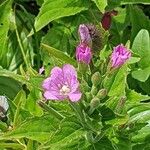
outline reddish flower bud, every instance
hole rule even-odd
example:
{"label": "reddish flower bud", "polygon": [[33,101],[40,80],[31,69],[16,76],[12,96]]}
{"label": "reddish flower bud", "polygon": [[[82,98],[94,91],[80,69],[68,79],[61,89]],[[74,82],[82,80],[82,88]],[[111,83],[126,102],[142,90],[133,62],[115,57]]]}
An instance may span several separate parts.
{"label": "reddish flower bud", "polygon": [[102,25],[102,27],[106,30],[108,30],[110,28],[112,20],[112,16],[115,16],[119,13],[117,11],[113,10],[112,11],[106,12],[104,13],[101,21]]}

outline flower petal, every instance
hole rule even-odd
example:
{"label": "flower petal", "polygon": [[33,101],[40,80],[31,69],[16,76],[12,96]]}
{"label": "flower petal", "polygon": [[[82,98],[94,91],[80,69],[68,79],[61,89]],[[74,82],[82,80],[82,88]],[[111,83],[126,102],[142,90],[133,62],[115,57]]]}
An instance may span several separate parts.
{"label": "flower petal", "polygon": [[51,71],[51,78],[53,79],[54,77],[54,79],[62,74],[62,69],[58,67],[54,67]]}
{"label": "flower petal", "polygon": [[44,97],[47,99],[52,100],[58,100],[58,98],[49,91],[45,91],[44,93]]}
{"label": "flower petal", "polygon": [[73,102],[75,102],[79,101],[82,95],[79,91],[77,91],[79,92],[71,93],[68,95],[70,100]]}
{"label": "flower petal", "polygon": [[51,78],[49,78],[51,77],[47,78],[43,81],[42,86],[45,90],[49,90],[50,88],[50,84]]}
{"label": "flower petal", "polygon": [[77,73],[75,69],[72,65],[66,64],[65,66],[64,64],[62,71],[63,69],[63,74],[67,76],[68,75],[77,77]]}

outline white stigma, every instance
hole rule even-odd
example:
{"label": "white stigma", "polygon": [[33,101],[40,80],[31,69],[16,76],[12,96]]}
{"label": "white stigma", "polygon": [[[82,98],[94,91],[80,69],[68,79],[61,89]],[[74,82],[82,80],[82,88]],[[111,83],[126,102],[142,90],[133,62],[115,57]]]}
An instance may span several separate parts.
{"label": "white stigma", "polygon": [[60,93],[61,95],[65,95],[69,94],[70,90],[70,89],[67,85],[63,85],[61,89],[60,88]]}

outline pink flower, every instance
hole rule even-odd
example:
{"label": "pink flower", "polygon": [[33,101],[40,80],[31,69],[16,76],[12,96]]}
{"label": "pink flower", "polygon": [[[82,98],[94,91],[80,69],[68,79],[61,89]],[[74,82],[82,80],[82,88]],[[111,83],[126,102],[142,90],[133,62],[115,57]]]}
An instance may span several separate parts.
{"label": "pink flower", "polygon": [[75,69],[72,65],[67,64],[62,67],[63,68],[55,67],[51,70],[51,74],[50,77],[49,77],[43,81],[42,87],[44,88],[45,92],[44,91],[44,96],[46,99],[55,100],[61,100],[68,99],[68,98],[73,102],[79,101],[81,97],[82,94],[81,93],[79,90],[79,83],[77,77],[77,73]]}
{"label": "pink flower", "polygon": [[78,62],[82,62],[86,64],[89,64],[92,58],[92,55],[91,48],[86,45],[87,44],[82,43],[78,45],[76,49],[76,58]]}
{"label": "pink flower", "polygon": [[114,46],[113,52],[111,56],[112,67],[115,68],[119,67],[125,63],[131,56],[131,52],[124,46],[122,45],[124,44],[121,44],[119,45],[115,47]]}
{"label": "pink flower", "polygon": [[80,37],[80,41],[81,43],[85,43],[85,44],[89,45],[92,40],[90,35],[88,27],[84,24],[81,24],[79,27],[78,32]]}

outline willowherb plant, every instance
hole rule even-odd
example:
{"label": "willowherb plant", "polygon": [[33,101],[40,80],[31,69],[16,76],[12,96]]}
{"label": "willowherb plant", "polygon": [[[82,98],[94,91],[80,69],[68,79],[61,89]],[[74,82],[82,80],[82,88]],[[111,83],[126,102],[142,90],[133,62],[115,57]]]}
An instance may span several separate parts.
{"label": "willowherb plant", "polygon": [[84,1],[78,0],[58,0],[54,1],[46,0],[42,1],[36,0],[32,2],[28,1],[17,0],[17,2],[10,0],[0,1],[0,11],[3,13],[0,16],[0,33],[1,37],[0,44],[0,96],[0,127],[0,149],[12,149],[21,150],[25,149],[46,150],[107,150],[146,150],[150,149],[149,141],[150,133],[150,112],[149,108],[150,92],[149,88],[150,82],[150,50],[148,10],[148,2],[132,0],[132,2],[118,1],[114,1],[108,0],[101,3],[95,0]]}

